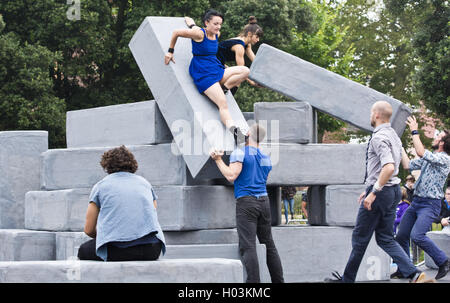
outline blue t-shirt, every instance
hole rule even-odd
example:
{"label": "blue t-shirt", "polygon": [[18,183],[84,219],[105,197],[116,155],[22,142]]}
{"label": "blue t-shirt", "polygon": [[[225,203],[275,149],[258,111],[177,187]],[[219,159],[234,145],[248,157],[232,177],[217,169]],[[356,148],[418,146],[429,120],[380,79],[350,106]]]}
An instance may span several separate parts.
{"label": "blue t-shirt", "polygon": [[270,157],[264,154],[257,148],[250,146],[244,146],[246,147],[234,150],[230,156],[230,163],[237,162],[242,162],[242,170],[239,176],[234,182],[234,188],[235,198],[237,199],[244,196],[262,196],[267,195],[266,183],[268,175],[272,168]]}
{"label": "blue t-shirt", "polygon": [[92,189],[89,200],[93,202],[98,206],[100,210],[97,222],[96,253],[99,257],[106,261],[107,259],[107,248],[105,244],[112,242],[126,242],[136,240],[153,233],[162,243],[162,252],[165,253],[165,239],[160,225],[158,221],[157,213],[153,203],[157,198],[150,183],[142,177],[128,172],[116,172],[108,175],[96,184]]}

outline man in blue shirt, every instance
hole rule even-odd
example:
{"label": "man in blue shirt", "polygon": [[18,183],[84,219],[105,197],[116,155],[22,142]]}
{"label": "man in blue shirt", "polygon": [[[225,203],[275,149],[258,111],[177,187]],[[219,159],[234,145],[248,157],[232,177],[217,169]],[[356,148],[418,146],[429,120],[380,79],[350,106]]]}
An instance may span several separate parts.
{"label": "man in blue shirt", "polygon": [[268,175],[272,168],[271,162],[270,158],[259,150],[259,143],[264,139],[266,132],[259,124],[253,124],[249,131],[245,147],[236,149],[230,156],[230,166],[226,165],[222,159],[223,151],[215,151],[210,154],[215,161],[219,169],[228,181],[234,182],[234,191],[237,202],[236,207],[236,222],[239,241],[240,254],[247,273],[247,283],[259,283],[260,279],[258,261],[256,250],[256,235],[261,244],[265,244],[267,253],[267,263],[271,277],[272,283],[284,283],[281,261],[273,240],[271,230],[271,216],[270,205],[266,188],[266,183]]}
{"label": "man in blue shirt", "polygon": [[433,142],[434,153],[424,149],[419,136],[417,120],[413,117],[409,117],[407,123],[411,131],[415,150],[419,158],[410,161],[404,149],[402,153],[402,164],[404,169],[415,170],[421,170],[421,174],[414,186],[414,195],[411,205],[407,210],[401,220],[396,240],[409,255],[409,244],[410,238],[431,257],[439,269],[435,279],[442,279],[450,270],[448,258],[444,252],[436,246],[432,240],[426,236],[434,221],[439,216],[441,209],[441,199],[444,197],[443,188],[450,170],[450,134],[443,132],[438,135]]}

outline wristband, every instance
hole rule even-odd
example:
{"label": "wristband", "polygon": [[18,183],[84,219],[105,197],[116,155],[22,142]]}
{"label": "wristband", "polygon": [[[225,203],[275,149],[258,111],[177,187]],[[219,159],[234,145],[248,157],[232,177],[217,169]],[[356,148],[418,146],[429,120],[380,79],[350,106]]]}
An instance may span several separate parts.
{"label": "wristband", "polygon": [[174,48],[170,48],[169,47],[168,52],[173,54],[174,52]]}
{"label": "wristband", "polygon": [[188,26],[191,30],[195,25],[196,24],[192,24]]}
{"label": "wristband", "polygon": [[375,184],[374,184],[371,192],[375,194],[376,194],[382,190],[383,186],[380,186],[378,181],[377,180]]}
{"label": "wristband", "polygon": [[412,132],[411,130],[411,135],[419,135],[419,131],[417,130],[413,130]]}

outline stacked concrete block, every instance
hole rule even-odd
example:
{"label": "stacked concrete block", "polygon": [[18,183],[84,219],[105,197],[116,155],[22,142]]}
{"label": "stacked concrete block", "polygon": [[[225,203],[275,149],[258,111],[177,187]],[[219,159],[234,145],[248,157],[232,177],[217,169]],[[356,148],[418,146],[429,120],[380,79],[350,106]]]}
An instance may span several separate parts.
{"label": "stacked concrete block", "polygon": [[178,259],[154,261],[108,262],[68,260],[60,261],[34,261],[12,262],[0,262],[0,283],[243,283],[243,270],[241,262],[238,260],[215,258],[207,259]]}
{"label": "stacked concrete block", "polygon": [[[106,175],[100,164],[102,154],[111,148],[108,147],[90,148],[53,149],[42,154],[41,165],[41,189],[48,190],[52,190],[76,188],[86,188],[91,187]],[[171,144],[160,144],[158,145],[147,145],[127,146],[132,153],[134,154],[139,165],[137,173],[145,178],[153,185],[182,185],[186,183],[186,175],[185,164],[181,156],[177,154],[177,148]]]}
{"label": "stacked concrete block", "polygon": [[371,132],[373,129],[369,121],[371,107],[376,101],[384,100],[390,103],[393,108],[391,124],[400,137],[406,127],[405,120],[411,115],[412,110],[398,100],[332,72],[280,50],[263,43],[259,48],[256,56],[251,66],[250,78],[266,87],[281,93],[295,100],[307,102],[317,109],[362,129]]}
{"label": "stacked concrete block", "polygon": [[[158,196],[158,218],[161,228],[165,231],[198,230],[202,229],[235,228],[235,202],[233,188],[224,186],[154,186],[155,192]],[[26,228],[36,230],[61,231],[82,231],[84,227],[87,207],[89,202],[90,189],[71,189],[67,190],[45,191],[33,191],[27,193],[25,206],[26,220]]]}
{"label": "stacked concrete block", "polygon": [[311,104],[304,102],[260,102],[254,104],[254,111],[255,121],[265,127],[267,133],[264,141],[267,142],[292,143],[299,143],[304,144],[313,142],[314,138],[313,110]]}
{"label": "stacked concrete block", "polygon": [[171,143],[172,137],[169,128],[161,114],[155,101],[147,101],[88,109],[71,111],[67,112],[66,125],[67,148],[86,147],[98,147],[128,145],[144,145],[166,143]]}
{"label": "stacked concrete block", "polygon": [[0,229],[0,261],[28,261],[51,260],[55,260],[55,253],[56,249],[55,242],[55,234],[50,232],[40,231],[32,231],[21,229]]}
{"label": "stacked concrete block", "polygon": [[[442,231],[431,231],[427,233],[427,236],[435,243],[437,247],[444,251],[446,255],[450,257],[450,232]],[[425,265],[429,268],[434,269],[438,269],[438,267],[430,256],[426,253],[424,253],[425,263]]]}
{"label": "stacked concrete block", "polygon": [[359,207],[358,200],[361,193],[366,189],[366,185],[330,185],[328,186],[312,186],[309,191],[308,199],[309,203],[307,204],[309,217],[308,218],[308,223],[312,225],[352,226],[355,225]]}
{"label": "stacked concrete block", "polygon": [[[129,44],[132,53],[156,101],[163,116],[170,128],[175,141],[194,179],[209,158],[209,151],[213,146],[228,151],[234,150],[234,140],[232,134],[220,122],[219,112],[216,105],[204,95],[199,94],[188,71],[192,55],[190,39],[179,38],[177,41],[175,57],[176,64],[171,63],[167,66],[164,62],[164,56],[169,46],[172,32],[176,29],[187,28],[183,18],[159,17],[146,17],[134,35]],[[231,93],[226,94],[229,110],[232,118],[238,126],[248,127],[244,117]]]}
{"label": "stacked concrete block", "polygon": [[48,133],[45,131],[8,131],[6,132],[0,132],[0,228],[6,228],[15,229],[24,227],[24,208],[25,194],[27,191],[39,189],[40,163],[40,154],[48,149]]}

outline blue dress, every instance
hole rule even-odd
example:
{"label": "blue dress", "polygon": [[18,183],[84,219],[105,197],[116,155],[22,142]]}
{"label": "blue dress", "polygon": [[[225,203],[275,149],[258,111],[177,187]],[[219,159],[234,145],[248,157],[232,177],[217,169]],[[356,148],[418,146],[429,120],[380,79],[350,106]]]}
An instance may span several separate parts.
{"label": "blue dress", "polygon": [[230,40],[226,40],[219,43],[217,57],[224,66],[225,62],[231,61],[235,62],[235,52],[230,49],[234,46],[234,45],[239,44],[243,46],[245,50],[247,46],[242,40],[238,39],[228,39]]}
{"label": "blue dress", "polygon": [[217,59],[216,55],[218,48],[218,35],[215,40],[208,39],[205,31],[202,27],[204,34],[204,38],[202,42],[196,42],[192,39],[192,49],[193,57],[189,67],[189,71],[199,92],[202,93],[211,86],[222,79],[225,68],[223,64]]}

